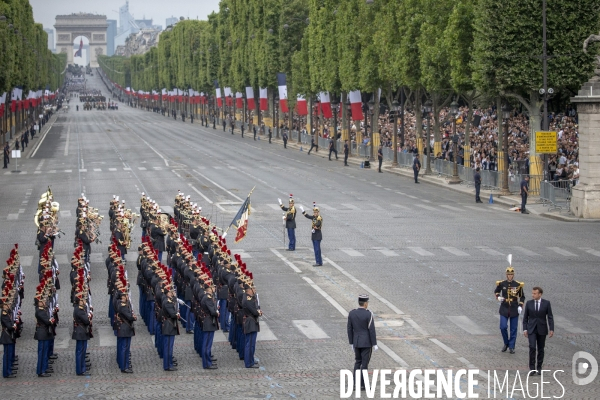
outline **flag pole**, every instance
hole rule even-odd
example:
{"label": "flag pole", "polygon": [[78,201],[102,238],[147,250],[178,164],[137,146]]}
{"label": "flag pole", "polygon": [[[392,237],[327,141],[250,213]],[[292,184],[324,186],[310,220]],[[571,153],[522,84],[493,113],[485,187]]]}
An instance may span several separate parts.
{"label": "flag pole", "polygon": [[[254,190],[256,186],[254,186],[249,193],[247,197],[247,199],[250,197],[253,192],[253,190]],[[230,224],[226,231],[225,230],[224,235],[226,235],[229,230],[231,226],[231,224]],[[250,215],[250,205],[248,208],[249,213]]]}

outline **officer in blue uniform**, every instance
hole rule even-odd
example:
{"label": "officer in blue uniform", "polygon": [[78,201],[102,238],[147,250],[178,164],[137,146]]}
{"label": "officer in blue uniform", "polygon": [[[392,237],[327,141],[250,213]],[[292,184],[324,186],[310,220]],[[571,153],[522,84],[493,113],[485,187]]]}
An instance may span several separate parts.
{"label": "officer in blue uniform", "polygon": [[[502,281],[496,281],[495,297],[499,301],[500,305],[499,311],[500,317],[500,328],[504,343],[502,353],[509,349],[511,354],[514,354],[517,332],[518,319],[522,309],[525,299],[523,287],[525,283],[514,280],[514,268],[510,265],[506,270],[506,275],[507,279]],[[508,324],[510,321],[510,337],[508,333]]]}
{"label": "officer in blue uniform", "polygon": [[285,207],[282,203],[281,199],[278,199],[281,208],[286,214],[282,217],[285,221],[285,225],[287,230],[289,242],[288,251],[295,251],[295,247],[296,241],[295,234],[296,222],[295,224],[296,211],[295,209],[293,196],[294,195],[290,194],[289,201],[289,207]]}
{"label": "officer in blue uniform", "polygon": [[[378,349],[376,337],[375,324],[373,314],[368,308],[369,299],[368,295],[359,295],[358,300],[359,308],[353,310],[348,314],[347,330],[349,342],[355,354],[355,360],[354,371],[361,370],[366,372],[373,351]],[[361,374],[361,389],[364,389],[364,381]]]}
{"label": "officer in blue uniform", "polygon": [[313,202],[313,216],[307,214],[301,206],[302,214],[307,218],[312,220],[312,234],[311,239],[312,239],[316,263],[312,266],[322,266],[322,261],[320,243],[322,239],[322,219],[319,208]]}
{"label": "officer in blue uniform", "polygon": [[91,364],[86,364],[86,355],[87,343],[90,338],[89,334],[90,320],[86,305],[85,292],[82,291],[76,294],[77,302],[74,307],[73,318],[73,330],[72,339],[76,341],[76,349],[75,353],[76,363],[76,374],[79,376],[88,375],[92,374],[86,368]]}

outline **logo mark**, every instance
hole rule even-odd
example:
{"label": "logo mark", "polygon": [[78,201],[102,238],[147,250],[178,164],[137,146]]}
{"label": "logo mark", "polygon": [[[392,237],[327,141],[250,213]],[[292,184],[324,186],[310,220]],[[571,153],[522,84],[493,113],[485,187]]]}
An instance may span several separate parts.
{"label": "logo mark", "polygon": [[[575,384],[581,386],[586,385],[594,381],[598,374],[598,363],[595,357],[590,354],[590,353],[582,351],[577,351],[574,355],[572,359],[572,377]],[[589,372],[589,375],[586,377],[579,377]],[[579,361],[582,359],[587,361]]]}

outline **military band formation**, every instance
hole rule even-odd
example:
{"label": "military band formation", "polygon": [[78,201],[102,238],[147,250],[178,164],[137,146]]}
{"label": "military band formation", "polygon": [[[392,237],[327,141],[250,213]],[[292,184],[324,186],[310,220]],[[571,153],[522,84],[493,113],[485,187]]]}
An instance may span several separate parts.
{"label": "military band formation", "polygon": [[[139,216],[114,195],[109,205],[109,223],[111,236],[106,261],[109,304],[107,316],[117,340],[116,363],[122,373],[133,373],[131,351],[132,338],[136,335],[135,324],[138,318],[131,301],[131,283],[126,266],[138,217],[141,230],[141,243],[138,247],[136,260],[139,301],[137,308],[148,333],[153,336],[157,354],[165,371],[177,371],[178,361],[174,354],[175,337],[184,332],[193,335],[194,348],[204,369],[217,369],[217,359],[211,350],[215,332],[221,329],[246,369],[260,367],[254,355],[262,313],[253,275],[239,254],[232,254],[224,236],[210,220],[201,214],[202,209],[180,190],[174,200],[173,215],[163,212],[156,201],[142,193]],[[37,376],[50,377],[59,355],[54,352],[54,341],[59,320],[60,269],[53,250],[55,240],[65,234],[59,227],[59,205],[49,188],[40,198],[34,220],[37,227],[36,244],[39,250],[38,281],[34,296],[36,326],[34,339],[38,341]],[[93,312],[90,257],[93,243],[100,244],[100,228],[103,218],[82,193],[77,202],[74,246],[69,277],[71,288],[69,300],[73,307],[72,339],[76,341],[75,358],[76,375],[90,376],[91,372],[90,354],[87,350],[88,341],[93,337]],[[534,286],[531,300],[525,303],[524,283],[516,281],[510,254],[505,280],[496,281],[495,296],[499,303],[500,329],[503,341],[502,352],[515,353],[519,316],[523,312],[523,334],[529,341],[529,368],[534,374],[542,370],[546,336],[552,337],[554,328],[550,302],[541,299],[543,289]],[[22,309],[25,276],[21,267],[18,244],[14,244],[3,270],[2,295],[0,299],[2,310],[3,378],[14,378],[19,370],[15,344],[23,332]],[[368,295],[360,295],[359,308],[349,313],[348,336],[355,354],[355,370],[366,370],[377,343],[372,313],[368,309]],[[312,216],[300,206],[301,214],[311,221],[311,232],[316,266],[322,266],[321,248],[323,218],[314,202]],[[296,207],[291,193],[286,207],[279,198],[284,227],[287,231],[289,251],[296,251]]]}

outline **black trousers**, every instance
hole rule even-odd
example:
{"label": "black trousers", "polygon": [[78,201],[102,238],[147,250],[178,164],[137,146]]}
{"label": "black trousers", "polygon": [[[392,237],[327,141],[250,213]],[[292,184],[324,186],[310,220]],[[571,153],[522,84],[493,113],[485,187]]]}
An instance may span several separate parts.
{"label": "black trousers", "polygon": [[522,199],[521,208],[521,213],[525,213],[526,209],[527,197],[529,196],[525,193],[521,194]]}
{"label": "black trousers", "polygon": [[335,148],[331,148],[329,152],[329,160],[331,160],[331,154],[334,153],[336,158],[337,159],[338,159],[337,150]]}
{"label": "black trousers", "polygon": [[419,170],[417,169],[413,169],[414,173],[414,178],[416,184],[418,182],[418,178]]}
{"label": "black trousers", "polygon": [[377,161],[379,162],[378,167],[378,171],[380,171],[381,173],[382,161],[384,160],[380,159]]}
{"label": "black trousers", "polygon": [[284,148],[287,148],[287,140],[283,140],[284,146]]}
{"label": "black trousers", "polygon": [[314,147],[315,148],[316,148],[317,153],[318,151],[318,146],[313,144],[312,143],[310,150],[309,148],[308,154],[310,154],[310,153]]}
{"label": "black trousers", "polygon": [[[367,348],[354,348],[355,356],[355,360],[354,371],[359,370],[367,370],[368,366],[372,353],[372,346]],[[362,371],[361,373],[361,387],[364,387],[364,380],[362,376]]]}
{"label": "black trousers", "polygon": [[480,196],[480,191],[481,185],[479,184],[475,184],[476,197],[476,201],[478,202],[481,201]]}
{"label": "black trousers", "polygon": [[348,154],[346,154],[348,153],[344,154],[344,165],[348,165],[347,162],[348,158]]}
{"label": "black trousers", "polygon": [[[544,349],[545,345],[546,335],[541,335],[536,332],[528,334],[529,346],[529,369],[534,370],[541,371],[543,363],[544,357]],[[537,363],[536,360],[536,349],[537,351]]]}

